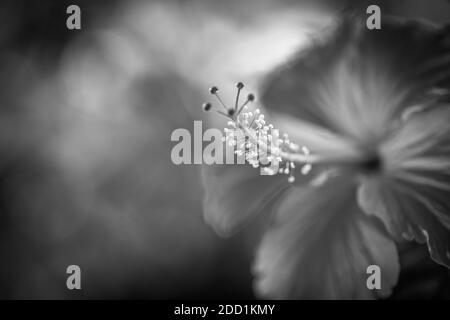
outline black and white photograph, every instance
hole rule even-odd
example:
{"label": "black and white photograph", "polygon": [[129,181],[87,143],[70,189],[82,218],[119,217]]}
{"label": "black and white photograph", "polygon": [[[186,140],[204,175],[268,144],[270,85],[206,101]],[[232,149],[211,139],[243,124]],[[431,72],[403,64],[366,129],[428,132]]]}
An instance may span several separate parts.
{"label": "black and white photograph", "polygon": [[109,0],[43,1],[1,0],[0,13],[0,300],[136,300],[172,302],[162,307],[171,320],[237,316],[253,319],[274,316],[283,309],[283,301],[324,300],[450,300],[450,1],[446,0],[164,0]]}

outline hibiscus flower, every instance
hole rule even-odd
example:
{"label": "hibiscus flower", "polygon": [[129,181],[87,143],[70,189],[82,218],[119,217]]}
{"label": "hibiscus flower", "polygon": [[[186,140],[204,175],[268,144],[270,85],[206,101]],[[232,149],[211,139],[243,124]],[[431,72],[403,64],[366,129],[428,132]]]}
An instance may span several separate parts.
{"label": "hibiscus flower", "polygon": [[[203,173],[205,190],[204,213],[206,219],[220,235],[230,236],[257,214],[268,210],[272,211],[272,219],[257,251],[253,269],[256,292],[262,297],[288,299],[316,298],[321,299],[369,299],[389,296],[397,282],[400,269],[397,246],[400,241],[411,240],[427,244],[431,258],[438,263],[450,268],[450,102],[450,28],[428,25],[424,23],[383,17],[382,30],[367,30],[364,19],[347,18],[307,49],[297,53],[289,62],[269,75],[262,88],[262,104],[280,131],[287,132],[294,143],[307,146],[311,152],[312,170],[307,177],[300,176],[291,184],[284,175],[264,176],[250,166],[228,165],[204,166]],[[368,265],[378,265],[381,271],[381,290],[369,290],[366,284]]]}

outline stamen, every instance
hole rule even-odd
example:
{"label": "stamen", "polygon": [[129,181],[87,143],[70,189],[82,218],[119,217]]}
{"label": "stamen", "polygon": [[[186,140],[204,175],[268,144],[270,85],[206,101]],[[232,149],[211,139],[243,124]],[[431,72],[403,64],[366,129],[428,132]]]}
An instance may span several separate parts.
{"label": "stamen", "polygon": [[202,106],[203,110],[206,112],[210,111],[212,106],[211,103],[207,102],[208,103],[204,103]]}
{"label": "stamen", "polygon": [[256,114],[254,117],[252,112],[251,111],[249,114],[251,118],[252,117],[251,123],[249,125],[250,128],[252,128],[255,120],[256,118]]}
{"label": "stamen", "polygon": [[224,103],[220,97],[217,92],[218,92],[218,88],[215,86],[214,86],[209,89],[210,94],[215,95],[218,100],[222,106],[226,111],[228,114],[228,109],[226,105]]}
{"label": "stamen", "polygon": [[223,116],[228,119],[230,119],[230,118],[229,114],[225,113],[221,111],[216,111],[217,113]]}
{"label": "stamen", "polygon": [[295,164],[292,162],[290,162],[290,165],[291,169],[289,175],[288,182],[291,183],[295,182],[294,169],[295,171]]}
{"label": "stamen", "polygon": [[306,163],[303,167],[302,165],[301,172],[303,175],[307,175],[311,170],[312,169],[312,165],[310,163]]}
{"label": "stamen", "polygon": [[[208,112],[212,110],[212,104],[208,102],[204,103],[203,103],[202,107],[205,112]],[[214,112],[218,113],[219,115],[223,116],[228,119],[230,119],[232,115],[228,112],[229,113],[225,113],[223,112],[218,110],[214,110]]]}
{"label": "stamen", "polygon": [[235,102],[235,106],[234,110],[237,111],[238,107],[240,93],[241,89],[245,86],[244,85],[242,82],[238,82],[236,86],[238,90],[237,93]]}
{"label": "stamen", "polygon": [[255,96],[254,95],[250,93],[249,95],[248,93],[247,99],[241,106],[238,110],[237,114],[239,115],[243,108],[249,103],[254,101],[255,100]]}
{"label": "stamen", "polygon": [[[229,146],[241,148],[233,152],[238,155],[244,156],[246,161],[255,168],[261,167],[267,174],[274,174],[278,173],[288,175],[288,182],[292,183],[296,180],[294,174],[295,168],[295,163],[301,164],[301,174],[307,174],[311,169],[313,160],[310,156],[309,149],[303,146],[301,149],[297,144],[290,141],[288,135],[284,134],[279,138],[272,124],[267,124],[264,116],[258,108],[253,112],[249,111],[247,105],[255,100],[255,96],[251,93],[247,95],[247,100],[238,108],[240,93],[244,86],[243,82],[238,82],[236,86],[238,90],[236,96],[234,108],[227,108],[225,104],[217,93],[219,89],[214,86],[209,89],[210,94],[215,95],[219,102],[226,112],[216,110],[216,112],[230,120],[228,123],[228,128],[224,128],[225,136],[224,140]],[[273,169],[266,166],[267,162],[271,163],[275,159],[279,165],[278,169]],[[205,111],[210,111],[213,106],[208,102],[202,105]],[[235,138],[242,135],[245,139],[238,142]]]}
{"label": "stamen", "polygon": [[218,90],[219,89],[215,86],[214,86],[210,88],[209,91],[211,94],[216,94]]}

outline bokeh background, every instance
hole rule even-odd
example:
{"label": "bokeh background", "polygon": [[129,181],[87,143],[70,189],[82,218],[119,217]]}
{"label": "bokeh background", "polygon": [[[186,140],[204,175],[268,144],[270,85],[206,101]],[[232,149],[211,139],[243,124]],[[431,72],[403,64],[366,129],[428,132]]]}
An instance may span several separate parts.
{"label": "bokeh background", "polygon": [[[207,97],[207,88],[213,84],[219,85],[225,98],[231,101],[235,82],[243,81],[258,94],[258,85],[267,73],[296,50],[307,45],[315,33],[326,27],[334,17],[348,10],[365,10],[369,4],[379,4],[383,14],[393,14],[441,23],[450,21],[450,4],[444,0],[346,1],[342,0],[300,1],[276,0],[98,1],[90,0],[64,1],[31,1],[1,0],[0,8],[0,299],[175,299],[254,298],[250,266],[259,233],[250,226],[232,238],[220,239],[202,218],[202,187],[199,174],[200,165],[176,166],[170,160],[172,130],[179,128],[192,129],[194,120],[204,120],[204,127],[215,124],[201,112],[201,104]],[[450,296],[449,272],[431,262],[423,246],[411,245],[402,249],[402,275],[392,298],[429,298]],[[82,291],[69,291],[66,287],[66,267],[72,264],[80,265],[82,272]],[[82,30],[71,31],[66,28],[66,7],[76,3],[81,9]]]}

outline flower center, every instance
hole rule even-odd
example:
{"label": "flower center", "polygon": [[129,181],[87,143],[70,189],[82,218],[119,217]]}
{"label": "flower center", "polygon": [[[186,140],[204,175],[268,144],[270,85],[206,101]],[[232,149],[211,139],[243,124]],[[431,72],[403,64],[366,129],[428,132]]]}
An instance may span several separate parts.
{"label": "flower center", "polygon": [[380,156],[378,152],[370,152],[365,159],[363,159],[359,165],[361,170],[365,173],[370,174],[374,174],[380,172],[383,166],[383,160],[381,156]]}

